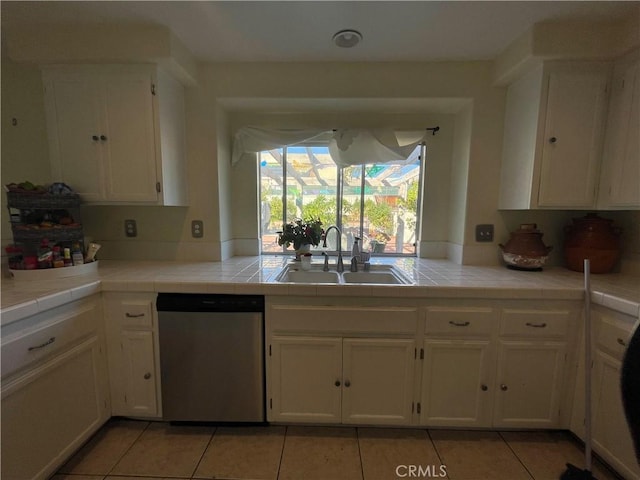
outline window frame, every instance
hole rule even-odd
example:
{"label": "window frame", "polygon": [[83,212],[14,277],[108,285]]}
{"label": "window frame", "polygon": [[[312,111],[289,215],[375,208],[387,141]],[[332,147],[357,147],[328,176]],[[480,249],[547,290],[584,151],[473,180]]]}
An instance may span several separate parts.
{"label": "window frame", "polygon": [[[411,253],[393,252],[386,252],[376,253],[375,256],[396,257],[418,257],[418,244],[421,237],[422,225],[423,193],[426,171],[426,153],[427,147],[425,141],[415,148],[420,148],[418,155],[419,166],[418,181],[418,190],[416,202],[416,214],[415,237],[413,244],[415,250]],[[283,225],[287,222],[287,164],[288,148],[295,147],[327,147],[327,142],[305,142],[300,144],[285,146],[266,151],[270,152],[278,150],[282,151],[282,189],[281,202],[283,207],[281,220]],[[336,180],[336,224],[342,233],[343,228],[342,217],[344,182],[343,174],[344,170],[336,164],[337,175]],[[364,222],[366,176],[366,167],[376,164],[374,163],[357,165],[361,170],[359,225],[360,236],[364,231]],[[280,251],[263,251],[263,239],[262,222],[258,221],[258,231],[260,242],[260,255],[281,255],[294,252],[282,245]],[[256,158],[258,165],[258,198],[262,199],[262,166],[260,160],[262,151],[257,153]],[[262,218],[262,202],[258,202],[258,219]],[[322,249],[328,253],[337,254],[337,250]],[[349,253],[343,247],[342,253]],[[324,225],[325,230],[331,225]]]}

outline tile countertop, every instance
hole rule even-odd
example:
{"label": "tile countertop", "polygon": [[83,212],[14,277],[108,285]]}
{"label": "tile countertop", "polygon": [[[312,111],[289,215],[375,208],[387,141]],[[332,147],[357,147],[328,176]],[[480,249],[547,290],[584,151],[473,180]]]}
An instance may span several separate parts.
{"label": "tile countertop", "polygon": [[[415,281],[414,285],[385,285],[353,284],[343,285],[278,283],[274,280],[285,264],[291,261],[290,256],[259,256],[255,257],[234,257],[224,262],[143,262],[101,261],[96,274],[45,281],[31,281],[3,279],[1,293],[2,325],[56,306],[102,291],[218,293],[323,296],[365,296],[407,298],[445,298],[449,297],[484,298],[583,299],[583,274],[552,266],[540,272],[515,271],[501,266],[464,266],[446,260],[382,257],[372,259],[372,264],[392,264],[401,269]],[[636,317],[640,315],[640,277],[620,274],[608,274],[591,276],[592,301]]]}

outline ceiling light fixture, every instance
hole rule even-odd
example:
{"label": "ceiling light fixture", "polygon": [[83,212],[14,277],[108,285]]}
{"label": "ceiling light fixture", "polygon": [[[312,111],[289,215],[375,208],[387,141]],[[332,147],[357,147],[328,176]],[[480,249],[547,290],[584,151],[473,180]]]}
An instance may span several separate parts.
{"label": "ceiling light fixture", "polygon": [[339,47],[344,48],[350,48],[356,46],[363,38],[361,33],[355,30],[351,29],[346,29],[338,32],[333,36],[333,40],[335,44]]}

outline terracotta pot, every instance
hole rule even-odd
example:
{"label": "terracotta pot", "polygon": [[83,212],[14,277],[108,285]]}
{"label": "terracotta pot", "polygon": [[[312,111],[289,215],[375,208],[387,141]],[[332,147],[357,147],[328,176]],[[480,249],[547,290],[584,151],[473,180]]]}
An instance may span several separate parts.
{"label": "terracotta pot", "polygon": [[543,233],[537,230],[537,224],[521,224],[519,229],[511,233],[511,236],[506,245],[499,244],[505,263],[509,266],[521,269],[532,270],[540,269],[546,262],[549,253],[553,247],[545,246],[542,240]]}
{"label": "terracotta pot", "polygon": [[584,217],[573,219],[573,224],[565,227],[565,239],[564,250],[567,267],[573,271],[584,272],[584,259],[590,259],[590,273],[607,273],[611,271],[620,257],[620,229],[612,226],[613,221],[599,217],[593,212]]}

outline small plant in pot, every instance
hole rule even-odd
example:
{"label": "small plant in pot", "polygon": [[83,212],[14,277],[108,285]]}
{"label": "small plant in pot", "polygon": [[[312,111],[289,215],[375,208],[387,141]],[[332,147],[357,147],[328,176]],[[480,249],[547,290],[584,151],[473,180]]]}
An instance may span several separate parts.
{"label": "small plant in pot", "polygon": [[296,259],[299,259],[299,255],[310,249],[310,246],[318,246],[324,232],[321,220],[310,218],[305,220],[298,218],[284,225],[282,231],[278,233],[278,244],[287,248],[293,245],[294,250],[296,250]]}

